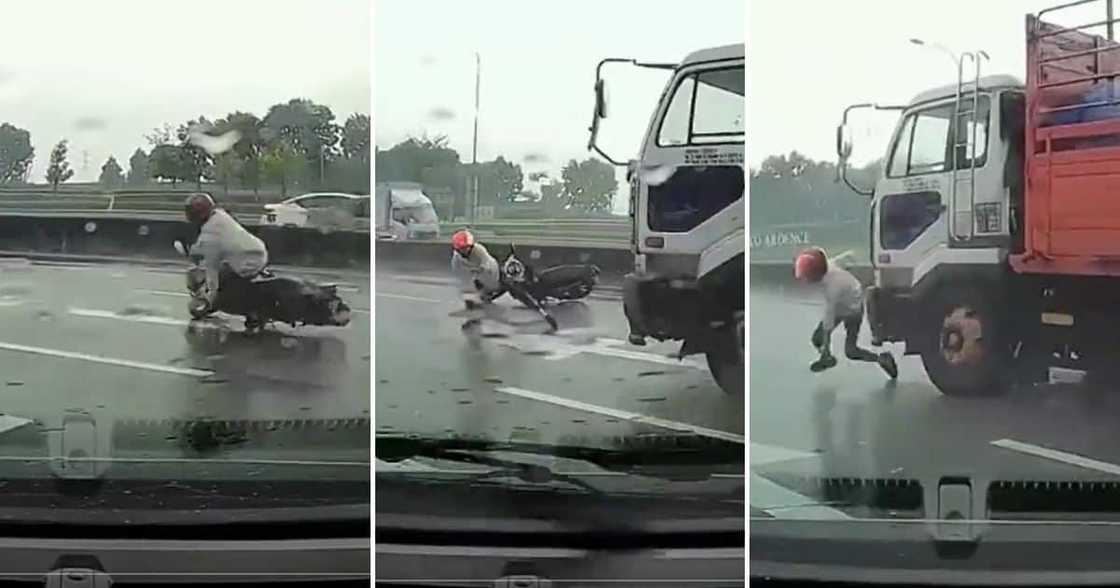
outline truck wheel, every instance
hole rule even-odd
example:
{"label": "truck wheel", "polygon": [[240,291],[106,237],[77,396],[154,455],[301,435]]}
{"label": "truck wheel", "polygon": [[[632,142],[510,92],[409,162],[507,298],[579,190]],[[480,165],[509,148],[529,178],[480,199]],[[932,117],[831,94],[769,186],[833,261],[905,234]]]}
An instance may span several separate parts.
{"label": "truck wheel", "polygon": [[706,356],[709,369],[713,377],[724,392],[730,394],[743,394],[745,386],[745,371],[743,363],[739,361],[736,355],[718,352],[707,352]]}
{"label": "truck wheel", "polygon": [[713,377],[724,392],[730,394],[742,394],[745,390],[745,372],[744,365],[745,361],[744,346],[744,318],[742,312],[736,314],[734,325],[730,333],[726,333],[726,342],[718,350],[706,352],[706,356],[709,369]]}
{"label": "truck wheel", "polygon": [[936,294],[930,305],[933,312],[927,320],[929,339],[921,352],[921,357],[929,378],[942,393],[952,396],[971,396],[996,395],[1005,391],[1008,383],[1008,355],[1003,351],[1001,326],[994,307],[985,294],[975,289],[951,289],[945,288]]}

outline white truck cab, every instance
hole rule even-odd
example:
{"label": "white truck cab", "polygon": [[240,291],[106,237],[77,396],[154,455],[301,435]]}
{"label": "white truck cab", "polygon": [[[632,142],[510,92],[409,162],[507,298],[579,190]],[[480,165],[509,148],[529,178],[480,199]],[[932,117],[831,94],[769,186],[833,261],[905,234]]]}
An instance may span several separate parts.
{"label": "white truck cab", "polygon": [[[589,146],[613,164],[627,166],[630,186],[631,246],[634,257],[633,271],[626,276],[623,289],[625,312],[629,322],[631,344],[642,345],[647,338],[683,341],[679,356],[704,353],[715,378],[727,392],[743,390],[743,339],[745,284],[745,125],[744,45],[738,44],[702,50],[688,55],[680,64],[649,64],[627,59],[604,59],[597,68],[596,101]],[[595,145],[600,120],[607,117],[606,86],[601,74],[604,63],[619,62],[674,71],[649,122],[637,161],[618,162]]]}
{"label": "white truck cab", "polygon": [[959,82],[921,92],[905,106],[856,105],[848,108],[837,131],[837,148],[842,178],[851,149],[846,122],[851,111],[861,108],[901,111],[883,162],[882,173],[871,190],[848,183],[851,188],[870,197],[869,252],[876,283],[867,292],[868,319],[874,343],[905,342],[907,354],[920,354],[932,380],[946,393],[967,393],[990,385],[986,374],[974,375],[962,366],[982,363],[978,358],[980,325],[988,319],[977,314],[1005,284],[1006,258],[1021,242],[1023,191],[1023,130],[1025,94],[1023,82],[1008,75],[980,76],[978,63],[971,79],[963,78],[964,64],[974,54],[964,54],[958,61]]}

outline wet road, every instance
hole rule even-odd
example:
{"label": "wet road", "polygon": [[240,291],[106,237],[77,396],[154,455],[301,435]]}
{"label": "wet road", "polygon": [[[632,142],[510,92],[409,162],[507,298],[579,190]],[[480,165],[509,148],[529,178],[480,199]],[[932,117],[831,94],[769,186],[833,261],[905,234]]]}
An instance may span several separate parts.
{"label": "wet road", "polygon": [[103,457],[137,454],[179,455],[192,453],[184,431],[202,422],[218,441],[231,441],[220,452],[290,459],[347,459],[368,461],[370,328],[368,275],[355,274],[334,276],[314,275],[316,280],[341,283],[340,293],[356,310],[352,323],[343,329],[277,326],[257,336],[245,336],[240,318],[218,317],[190,325],[187,317],[181,268],[38,262],[5,258],[0,265],[0,452],[10,455],[72,454],[77,444],[85,454]]}
{"label": "wet road", "polygon": [[477,437],[614,448],[619,440],[681,434],[701,437],[717,443],[744,444],[744,399],[722,393],[709,374],[701,356],[682,361],[667,357],[678,345],[662,343],[637,348],[625,343],[627,332],[618,292],[605,287],[584,301],[561,305],[552,309],[562,329],[555,335],[544,335],[545,325],[536,314],[504,297],[484,320],[480,332],[466,334],[459,329],[466,316],[456,290],[446,275],[412,275],[379,265],[375,274],[377,315],[376,336],[377,432]]}
{"label": "wet road", "polygon": [[[844,509],[782,508],[798,504],[812,504],[822,497],[813,491],[821,479],[847,478],[917,480],[924,489],[927,504],[936,504],[936,483],[945,476],[967,477],[978,488],[991,481],[1115,480],[1120,471],[1120,385],[1051,384],[1013,390],[1001,398],[952,398],[944,396],[929,382],[918,356],[901,357],[901,347],[889,346],[899,360],[899,382],[890,385],[876,364],[856,364],[841,358],[838,367],[821,374],[812,374],[808,368],[816,353],[808,340],[821,314],[818,302],[802,292],[755,287],[750,294],[751,506],[772,516],[827,517],[844,516]],[[833,341],[834,353],[842,349],[842,333],[836,332]],[[860,342],[867,347],[869,334],[865,325]]]}

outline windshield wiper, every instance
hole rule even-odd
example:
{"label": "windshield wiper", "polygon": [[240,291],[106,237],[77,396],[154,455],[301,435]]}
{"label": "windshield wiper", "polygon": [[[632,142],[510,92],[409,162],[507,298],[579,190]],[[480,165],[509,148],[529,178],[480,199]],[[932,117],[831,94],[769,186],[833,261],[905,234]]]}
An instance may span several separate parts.
{"label": "windshield wiper", "polygon": [[[375,458],[392,463],[418,457],[440,459],[515,469],[518,478],[529,482],[559,480],[583,486],[570,477],[557,473],[544,466],[514,461],[492,456],[496,452],[513,452],[582,461],[609,471],[680,481],[706,480],[712,477],[711,469],[694,466],[741,466],[745,461],[745,446],[694,436],[677,436],[672,443],[651,443],[618,449],[467,438],[435,438],[412,435],[378,434],[375,446]],[[491,477],[513,475],[513,471],[496,471]],[[684,470],[679,466],[693,466]]]}

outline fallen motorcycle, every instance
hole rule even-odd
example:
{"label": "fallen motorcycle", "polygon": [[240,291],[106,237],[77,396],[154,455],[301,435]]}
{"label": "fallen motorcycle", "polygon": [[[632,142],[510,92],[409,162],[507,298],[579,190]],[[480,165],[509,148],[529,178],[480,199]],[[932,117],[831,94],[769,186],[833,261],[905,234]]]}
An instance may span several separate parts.
{"label": "fallen motorcycle", "polygon": [[538,312],[549,325],[553,332],[559,328],[556,320],[544,306],[549,303],[582,299],[590,294],[597,282],[600,271],[597,266],[589,264],[566,264],[538,270],[522,261],[517,255],[515,246],[511,243],[509,252],[499,265],[499,277],[501,289],[489,297],[490,302],[507,292],[525,306]]}
{"label": "fallen motorcycle", "polygon": [[522,261],[517,255],[515,247],[512,243],[509,252],[500,264],[501,270],[500,278],[504,287],[514,286],[540,302],[562,301],[582,299],[590,294],[597,283],[600,271],[597,266],[589,264],[567,264],[550,267],[539,271]]}
{"label": "fallen motorcycle", "polygon": [[318,284],[306,279],[277,275],[267,269],[250,281],[249,288],[229,290],[220,285],[215,306],[209,303],[203,292],[206,281],[206,270],[200,264],[200,259],[190,255],[189,248],[180,241],[174,242],[177,251],[191,260],[192,265],[187,272],[187,287],[191,297],[188,308],[193,319],[200,319],[219,311],[246,317],[246,330],[253,331],[262,328],[270,322],[286,323],[291,325],[344,326],[350,322],[351,309],[338,295],[336,285]]}

